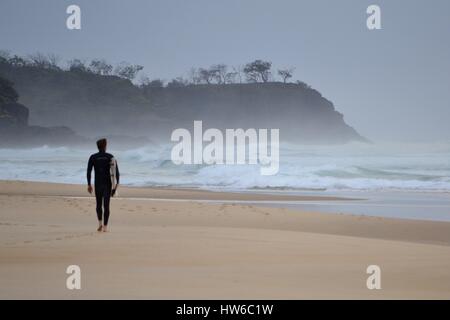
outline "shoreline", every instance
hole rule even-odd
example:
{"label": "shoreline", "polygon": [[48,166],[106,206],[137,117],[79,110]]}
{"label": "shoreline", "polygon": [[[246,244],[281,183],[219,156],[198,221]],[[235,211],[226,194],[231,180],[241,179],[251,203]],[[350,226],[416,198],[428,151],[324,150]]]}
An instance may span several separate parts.
{"label": "shoreline", "polygon": [[[119,198],[149,198],[156,199],[160,198],[171,199],[202,200],[256,201],[324,201],[363,200],[355,198],[314,195],[289,195],[258,193],[246,192],[242,193],[234,192],[215,191],[190,188],[154,187],[142,187],[118,186]],[[15,194],[19,195],[66,196],[89,197],[84,184],[73,184],[27,181],[5,180],[0,180],[0,194],[9,195]],[[41,190],[45,186],[45,191]]]}

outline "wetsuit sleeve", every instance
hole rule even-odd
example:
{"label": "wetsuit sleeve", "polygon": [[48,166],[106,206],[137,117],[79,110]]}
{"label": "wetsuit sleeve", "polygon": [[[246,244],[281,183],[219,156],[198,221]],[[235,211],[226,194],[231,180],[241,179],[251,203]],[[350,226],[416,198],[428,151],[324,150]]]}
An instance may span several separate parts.
{"label": "wetsuit sleeve", "polygon": [[116,178],[117,184],[119,184],[120,176],[118,165],[117,160],[116,163]]}
{"label": "wetsuit sleeve", "polygon": [[91,184],[91,175],[93,167],[93,158],[92,155],[89,159],[87,169],[87,182],[90,187]]}

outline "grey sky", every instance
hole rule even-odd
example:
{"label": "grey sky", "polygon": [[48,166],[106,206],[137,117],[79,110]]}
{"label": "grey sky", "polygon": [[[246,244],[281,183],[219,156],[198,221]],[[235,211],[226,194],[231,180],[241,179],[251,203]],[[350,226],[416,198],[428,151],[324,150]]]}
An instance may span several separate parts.
{"label": "grey sky", "polygon": [[[125,60],[144,65],[146,74],[153,78],[167,79],[186,74],[191,67],[208,66],[214,63],[243,64],[255,58],[272,60],[275,67],[294,66],[296,70],[295,78],[307,82],[333,102],[338,110],[344,113],[346,121],[364,135],[374,140],[450,141],[450,0],[425,1],[335,0],[154,0],[70,0],[37,0],[0,0],[0,48],[23,55],[35,52],[55,53],[67,60],[74,57],[91,58],[104,58],[115,63]],[[80,5],[82,12],[82,31],[70,31],[65,28],[66,7],[71,4]],[[378,4],[382,11],[382,30],[370,31],[366,28],[366,8],[371,4]]]}

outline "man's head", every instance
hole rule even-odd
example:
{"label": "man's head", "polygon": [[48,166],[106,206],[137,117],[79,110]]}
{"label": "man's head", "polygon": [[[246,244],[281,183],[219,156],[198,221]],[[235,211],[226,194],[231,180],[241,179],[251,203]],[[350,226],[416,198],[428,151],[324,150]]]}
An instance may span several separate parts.
{"label": "man's head", "polygon": [[105,152],[106,150],[107,144],[107,140],[103,138],[103,139],[98,140],[97,143],[98,150],[101,152]]}

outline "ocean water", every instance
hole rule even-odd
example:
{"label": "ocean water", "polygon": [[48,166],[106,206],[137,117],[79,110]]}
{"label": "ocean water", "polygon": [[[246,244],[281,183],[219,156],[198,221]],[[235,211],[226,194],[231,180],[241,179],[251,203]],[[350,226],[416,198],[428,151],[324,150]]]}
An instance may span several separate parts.
{"label": "ocean water", "polygon": [[[122,184],[137,186],[166,186],[193,187],[216,190],[288,190],[357,191],[399,191],[450,192],[450,143],[422,144],[395,144],[351,144],[340,146],[302,146],[290,144],[282,144],[280,150],[280,169],[278,174],[273,176],[261,176],[259,165],[175,165],[170,159],[171,145],[152,145],[130,150],[110,150],[118,160]],[[29,149],[0,149],[0,179],[74,183],[85,184],[87,159],[95,150],[84,150],[65,147],[59,148],[41,147]]]}

